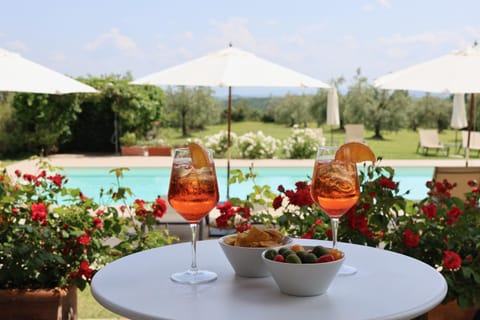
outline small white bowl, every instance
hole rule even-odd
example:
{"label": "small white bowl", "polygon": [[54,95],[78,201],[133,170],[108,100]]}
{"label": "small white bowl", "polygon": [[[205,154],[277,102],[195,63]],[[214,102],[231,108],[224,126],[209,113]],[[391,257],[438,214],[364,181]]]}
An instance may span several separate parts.
{"label": "small white bowl", "polygon": [[[345,256],[338,260],[320,263],[308,263],[299,264],[273,261],[265,257],[266,249],[262,254],[262,259],[281,292],[289,295],[300,296],[314,296],[324,294],[328,289],[334,279],[345,259]],[[303,246],[308,250],[314,247]],[[274,249],[278,250],[280,247]]]}
{"label": "small white bowl", "polygon": [[[247,277],[266,277],[271,275],[262,259],[262,252],[268,248],[262,247],[247,247],[233,246],[225,243],[225,239],[233,235],[228,235],[219,239],[219,243],[230,264],[238,276]],[[291,242],[290,238],[286,237],[282,240],[284,244]]]}

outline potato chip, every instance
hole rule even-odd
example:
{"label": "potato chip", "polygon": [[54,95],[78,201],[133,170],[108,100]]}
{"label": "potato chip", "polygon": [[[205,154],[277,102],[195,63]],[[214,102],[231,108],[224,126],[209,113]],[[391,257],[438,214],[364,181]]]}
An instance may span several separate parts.
{"label": "potato chip", "polygon": [[231,236],[225,238],[224,242],[229,245],[244,247],[268,247],[277,246],[282,244],[283,236],[278,230],[274,229],[262,229],[252,226],[248,231]]}

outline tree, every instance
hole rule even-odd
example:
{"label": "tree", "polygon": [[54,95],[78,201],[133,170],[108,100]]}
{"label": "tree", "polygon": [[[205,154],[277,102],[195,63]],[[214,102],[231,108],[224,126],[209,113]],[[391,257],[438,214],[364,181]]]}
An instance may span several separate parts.
{"label": "tree", "polygon": [[272,99],[270,101],[268,108],[272,110],[275,122],[285,124],[292,127],[296,124],[301,126],[306,127],[311,118],[309,110],[309,105],[310,107],[312,97],[307,95],[295,95],[287,94],[285,97]]}
{"label": "tree", "polygon": [[381,132],[382,129],[395,131],[405,126],[406,120],[406,114],[405,109],[411,103],[407,92],[396,91],[390,96],[387,91],[374,88],[373,85],[369,84],[367,79],[361,75],[361,70],[358,69],[353,83],[350,87],[345,99],[345,107],[343,115],[345,123],[360,123],[364,124],[366,128],[374,131],[373,139],[383,139]]}
{"label": "tree", "polygon": [[82,112],[74,126],[75,138],[67,147],[72,151],[109,152],[114,151],[114,146],[118,146],[118,140],[125,132],[134,132],[139,139],[145,138],[148,134],[161,119],[164,103],[163,89],[155,86],[143,86],[131,85],[132,77],[129,73],[125,75],[106,75],[99,78],[91,77],[82,80],[97,89],[99,93],[82,96],[81,105]]}
{"label": "tree", "polygon": [[166,97],[166,108],[169,115],[169,121],[172,126],[181,128],[183,138],[184,137],[188,137],[190,130],[197,129],[204,129],[206,124],[218,123],[220,116],[220,106],[218,101],[213,96],[213,90],[206,87],[202,87],[188,88],[184,86],[180,86],[174,90],[172,87],[167,89],[165,99]]}
{"label": "tree", "polygon": [[451,99],[444,99],[430,95],[432,94],[427,94],[420,98],[414,101],[415,108],[414,109],[414,118],[417,120],[415,130],[418,125],[424,128],[437,128],[440,132],[446,129],[450,126],[450,120],[452,109],[452,105],[453,103]]}
{"label": "tree", "polygon": [[78,103],[78,97],[76,94],[56,95],[25,93],[19,93],[14,96],[12,104],[15,110],[14,117],[15,126],[12,135],[15,139],[15,147],[19,152],[23,151],[32,152],[36,154],[43,153],[48,155],[53,152],[57,152],[61,144],[66,142],[73,136],[70,127],[77,119],[77,115],[81,110]]}

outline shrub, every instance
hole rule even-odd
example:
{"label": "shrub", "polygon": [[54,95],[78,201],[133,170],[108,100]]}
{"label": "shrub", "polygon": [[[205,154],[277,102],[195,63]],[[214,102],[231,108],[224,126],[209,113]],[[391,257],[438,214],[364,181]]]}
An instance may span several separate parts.
{"label": "shrub", "polygon": [[250,132],[243,135],[238,138],[238,147],[242,158],[251,159],[255,159],[274,158],[275,152],[277,151],[279,144],[278,140],[270,136],[265,136],[261,130],[256,133]]}

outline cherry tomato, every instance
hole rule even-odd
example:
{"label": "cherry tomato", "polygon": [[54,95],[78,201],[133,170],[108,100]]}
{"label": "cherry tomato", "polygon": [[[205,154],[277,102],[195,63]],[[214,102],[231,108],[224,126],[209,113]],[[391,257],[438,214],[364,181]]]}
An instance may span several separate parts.
{"label": "cherry tomato", "polygon": [[334,256],[332,254],[328,253],[329,254],[325,254],[319,257],[316,261],[318,263],[330,262],[335,260]]}
{"label": "cherry tomato", "polygon": [[285,257],[284,259],[283,255],[277,254],[274,258],[273,260],[279,262],[285,262]]}

